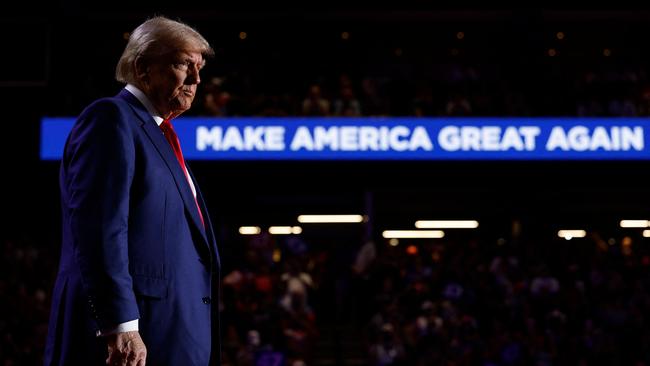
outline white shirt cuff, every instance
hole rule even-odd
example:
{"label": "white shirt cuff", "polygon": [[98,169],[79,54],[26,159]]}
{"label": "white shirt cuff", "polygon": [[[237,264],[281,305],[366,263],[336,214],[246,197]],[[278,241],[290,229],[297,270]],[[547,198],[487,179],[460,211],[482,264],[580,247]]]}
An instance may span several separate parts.
{"label": "white shirt cuff", "polygon": [[116,327],[104,330],[98,330],[96,334],[98,336],[105,336],[117,333],[132,331],[139,331],[139,325],[138,318],[124,323],[118,324]]}

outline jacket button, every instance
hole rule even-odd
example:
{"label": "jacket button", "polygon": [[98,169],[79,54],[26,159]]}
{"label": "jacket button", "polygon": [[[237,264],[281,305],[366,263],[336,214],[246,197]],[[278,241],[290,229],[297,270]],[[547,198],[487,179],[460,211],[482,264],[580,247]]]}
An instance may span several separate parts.
{"label": "jacket button", "polygon": [[203,297],[202,299],[203,303],[207,305],[207,304],[211,304],[211,298],[209,297]]}

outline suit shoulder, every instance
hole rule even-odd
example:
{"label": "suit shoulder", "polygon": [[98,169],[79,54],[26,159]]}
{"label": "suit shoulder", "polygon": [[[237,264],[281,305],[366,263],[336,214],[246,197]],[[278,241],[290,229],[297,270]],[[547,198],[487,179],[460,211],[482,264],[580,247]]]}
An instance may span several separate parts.
{"label": "suit shoulder", "polygon": [[108,138],[117,134],[125,136],[132,135],[134,130],[133,117],[127,102],[119,98],[111,97],[96,100],[85,108],[78,117],[71,132],[71,136],[84,136],[88,138],[92,136]]}
{"label": "suit shoulder", "polygon": [[116,117],[123,115],[127,112],[129,107],[127,102],[119,98],[115,97],[106,97],[97,100],[93,102],[84,109],[80,115],[80,118],[94,116],[102,115],[106,115]]}

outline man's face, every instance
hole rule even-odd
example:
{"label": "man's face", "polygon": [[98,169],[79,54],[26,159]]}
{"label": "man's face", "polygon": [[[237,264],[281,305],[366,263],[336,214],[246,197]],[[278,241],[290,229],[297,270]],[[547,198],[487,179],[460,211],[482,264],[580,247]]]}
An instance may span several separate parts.
{"label": "man's face", "polygon": [[199,72],[203,67],[205,63],[201,53],[197,51],[185,50],[177,50],[162,57],[148,67],[147,80],[144,91],[163,118],[172,118],[177,116],[189,109],[197,91],[197,86],[200,82]]}

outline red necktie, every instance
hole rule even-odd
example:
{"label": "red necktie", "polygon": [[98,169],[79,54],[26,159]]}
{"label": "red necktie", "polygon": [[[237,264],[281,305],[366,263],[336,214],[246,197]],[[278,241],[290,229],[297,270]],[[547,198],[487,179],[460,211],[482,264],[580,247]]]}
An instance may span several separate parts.
{"label": "red necktie", "polygon": [[[165,137],[171,146],[182,169],[191,187],[190,177],[186,168],[180,145],[179,139],[172,126],[169,119],[165,119],[160,126],[163,132]],[[205,225],[202,213],[195,195],[194,198],[201,221],[205,228]]]}

